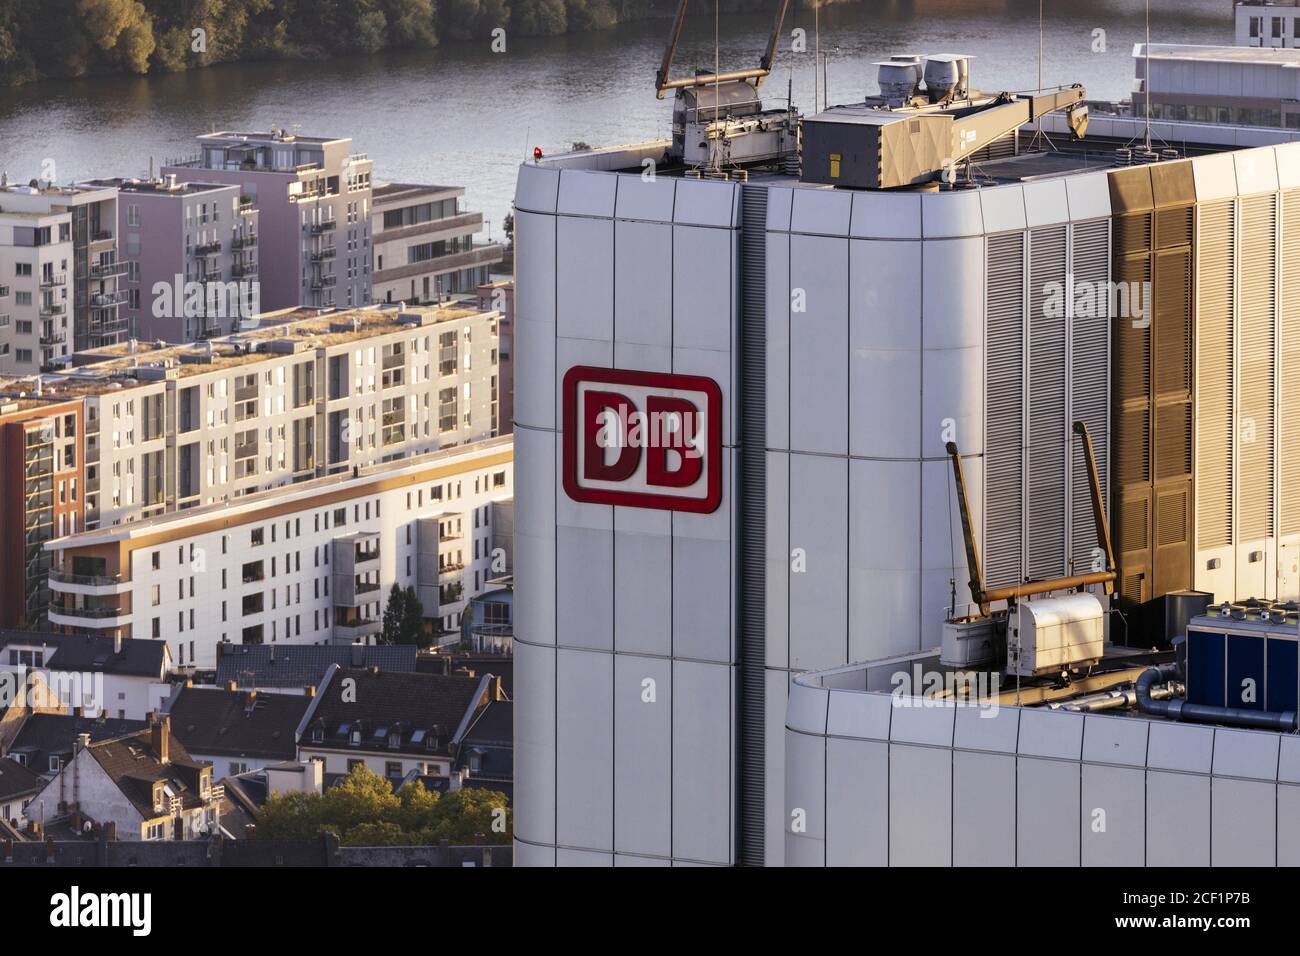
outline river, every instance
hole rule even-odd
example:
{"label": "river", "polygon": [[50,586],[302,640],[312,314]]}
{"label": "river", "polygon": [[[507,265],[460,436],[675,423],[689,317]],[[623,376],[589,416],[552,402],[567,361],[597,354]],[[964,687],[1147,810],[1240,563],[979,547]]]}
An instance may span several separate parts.
{"label": "river", "polygon": [[[150,161],[196,153],[193,135],[215,129],[299,128],[304,134],[348,136],[375,161],[375,179],[464,185],[468,208],[482,210],[496,239],[512,199],[516,164],[538,144],[551,153],[580,140],[599,146],[666,136],[671,101],[654,98],[653,79],[668,31],[668,20],[628,23],[608,32],[535,39],[506,37],[506,51],[494,54],[488,40],[445,44],[436,50],[328,60],[233,64],[184,73],[49,81],[0,92],[0,165],[14,182],[52,173],[57,181],[116,175],[145,175]],[[1035,86],[1038,67],[1038,0],[865,0],[861,4],[827,8],[820,16],[831,102],[846,102],[876,90],[873,61],[895,53],[959,52],[973,55],[971,82],[979,88],[1021,90]],[[1092,98],[1121,99],[1132,90],[1132,46],[1144,37],[1143,5],[1135,0],[1047,0],[1044,83],[1083,82]],[[1157,42],[1232,43],[1230,0],[1161,0],[1151,5],[1152,38]],[[809,110],[813,100],[813,17],[811,11],[790,11],[775,73],[763,93],[783,103],[792,80],[795,104]],[[726,15],[722,21],[721,65],[724,70],[754,65],[770,28],[770,15]],[[714,63],[714,21],[707,15],[688,20],[674,75]],[[809,53],[790,54],[791,29],[806,29]],[[1105,31],[1105,51],[1096,53],[1097,30]]]}

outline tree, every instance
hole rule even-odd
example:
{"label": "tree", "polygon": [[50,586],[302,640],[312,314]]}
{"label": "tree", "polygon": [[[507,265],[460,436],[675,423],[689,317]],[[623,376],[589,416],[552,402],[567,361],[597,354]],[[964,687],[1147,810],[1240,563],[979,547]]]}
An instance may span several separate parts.
{"label": "tree", "polygon": [[413,586],[408,585],[403,596],[403,609],[401,635],[400,643],[420,645],[424,643],[424,614],[422,605]]}
{"label": "tree", "polygon": [[407,643],[401,639],[404,631],[406,616],[406,601],[404,593],[398,583],[394,582],[389,594],[383,615],[383,621],[381,638],[384,644],[392,644]]}
{"label": "tree", "polygon": [[363,766],[358,766],[341,782],[323,795],[308,793],[271,794],[259,813],[256,835],[259,839],[288,840],[310,839],[325,831],[336,833],[343,845],[430,845],[445,840],[457,845],[507,844],[512,838],[512,821],[505,796],[498,792],[470,788],[451,792],[444,796],[426,789],[418,780],[393,793],[389,781]]}

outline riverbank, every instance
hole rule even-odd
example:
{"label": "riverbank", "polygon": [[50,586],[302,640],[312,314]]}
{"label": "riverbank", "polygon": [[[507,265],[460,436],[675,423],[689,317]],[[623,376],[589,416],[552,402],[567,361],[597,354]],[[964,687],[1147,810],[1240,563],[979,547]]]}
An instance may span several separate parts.
{"label": "riverbank", "polygon": [[[286,61],[321,61],[348,55],[435,48],[442,41],[482,40],[503,47],[510,39],[606,32],[621,24],[673,17],[677,0],[341,0],[210,0],[203,4],[180,4],[172,0],[144,0],[123,4],[118,0],[12,0],[0,9],[0,86],[20,86],[43,80],[93,76],[148,75],[199,70],[220,64]],[[775,10],[775,0],[719,0],[719,12],[729,14]],[[859,4],[865,0],[790,0],[793,9]],[[714,2],[697,2],[689,12],[693,19],[713,18]]]}

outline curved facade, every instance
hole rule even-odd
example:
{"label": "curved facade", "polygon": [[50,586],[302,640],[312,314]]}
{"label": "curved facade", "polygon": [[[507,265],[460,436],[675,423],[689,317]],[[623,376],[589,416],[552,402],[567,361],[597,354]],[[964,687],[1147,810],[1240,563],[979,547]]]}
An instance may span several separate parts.
{"label": "curved facade", "polygon": [[[780,863],[783,858],[784,714],[790,673],[935,646],[945,616],[969,603],[959,520],[944,443],[955,439],[963,455],[979,535],[997,574],[1019,581],[1023,567],[1066,569],[1092,531],[1067,430],[1074,417],[1088,418],[1103,456],[1109,427],[1104,402],[1085,409],[1074,397],[1106,392],[1109,356],[1106,317],[1075,321],[1068,291],[1049,325],[1029,321],[1046,287],[1080,273],[1100,282],[1109,278],[1109,195],[1105,173],[944,193],[857,193],[775,182],[740,184],[544,166],[523,166],[516,199],[517,302],[516,451],[521,477],[517,494],[517,860],[527,863]],[[576,366],[707,375],[723,395],[724,495],[716,512],[700,515],[575,502],[560,482],[560,382]],[[1005,472],[994,508],[985,509],[985,464]],[[1038,539],[1021,531],[1022,520],[1042,525]],[[1031,468],[1023,463],[1027,444],[1037,449]]]}
{"label": "curved facade", "polygon": [[919,656],[802,674],[792,681],[785,735],[785,861],[790,866],[1283,866],[1300,864],[1300,740],[1292,735],[1025,707],[959,706],[890,693],[891,680],[917,663],[932,671],[936,659]]}

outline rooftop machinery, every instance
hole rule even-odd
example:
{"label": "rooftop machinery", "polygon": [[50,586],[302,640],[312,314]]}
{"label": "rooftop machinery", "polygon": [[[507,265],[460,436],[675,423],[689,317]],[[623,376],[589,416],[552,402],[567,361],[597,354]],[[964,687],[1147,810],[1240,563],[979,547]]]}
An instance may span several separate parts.
{"label": "rooftop machinery", "polygon": [[[1103,497],[1091,439],[1085,423],[1076,420],[1073,431],[1080,436],[1089,483],[1096,534],[1104,552],[1105,567],[1083,574],[1022,583],[992,590],[985,587],[961,457],[955,442],[945,446],[952,463],[972,597],[979,613],[945,623],[941,660],[944,665],[966,667],[995,663],[1005,654],[1005,672],[1017,676],[1065,675],[1099,661],[1103,657],[1109,600],[1117,574]],[[993,612],[993,603],[1006,601],[1006,611]],[[1082,589],[1101,585],[1101,596]]]}

